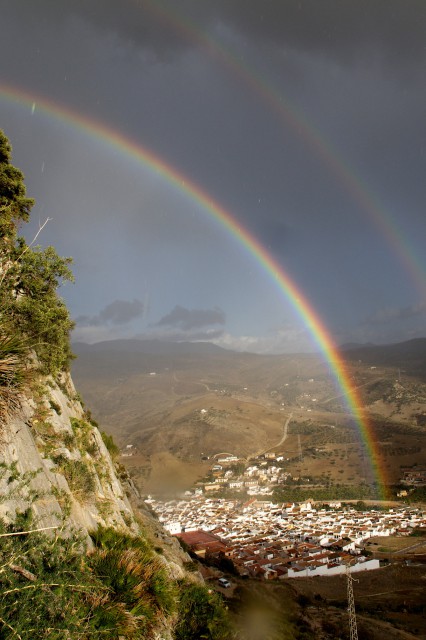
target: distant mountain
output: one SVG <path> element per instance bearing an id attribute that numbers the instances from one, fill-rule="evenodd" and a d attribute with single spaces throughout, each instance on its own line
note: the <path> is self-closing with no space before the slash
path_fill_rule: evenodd
<path id="1" fill-rule="evenodd" d="M 344 359 L 349 361 L 360 360 L 365 363 L 377 366 L 383 366 L 399 368 L 403 368 L 408 373 L 426 377 L 426 338 L 419 338 L 399 343 L 383 345 L 354 345 L 341 347 L 340 350 Z"/>
<path id="2" fill-rule="evenodd" d="M 109 352 L 134 353 L 150 355 L 165 355 L 222 354 L 230 353 L 230 351 L 208 342 L 176 342 L 155 340 L 123 339 L 116 339 L 118 340 L 104 341 L 92 344 L 88 344 L 81 342 L 76 342 L 72 344 L 73 352 L 77 355 L 91 353 L 105 353 Z"/>
<path id="3" fill-rule="evenodd" d="M 371 343 L 344 343 L 338 347 L 339 351 L 347 351 L 355 349 L 364 348 L 374 347 L 378 345 Z"/>
<path id="4" fill-rule="evenodd" d="M 230 362 L 241 355 L 207 342 L 177 342 L 154 340 L 120 339 L 121 340 L 104 341 L 93 344 L 78 342 L 72 344 L 72 351 L 77 357 L 72 366 L 73 371 L 81 382 L 81 377 L 94 379 L 115 376 L 126 376 L 166 369 L 188 369 L 213 361 Z"/>
<path id="5" fill-rule="evenodd" d="M 77 355 L 83 355 L 91 353 L 124 353 L 165 356 L 182 355 L 241 355 L 241 353 L 232 351 L 208 342 L 180 342 L 164 341 L 156 339 L 151 340 L 143 339 L 116 339 L 118 340 L 102 341 L 92 344 L 81 342 L 72 343 L 73 352 Z M 360 359 L 366 361 L 377 360 L 379 364 L 387 364 L 391 366 L 397 366 L 400 359 L 412 359 L 423 362 L 426 357 L 426 338 L 417 338 L 405 342 L 382 345 L 377 345 L 373 343 L 346 343 L 340 346 L 339 350 L 345 359 Z M 290 355 L 300 355 L 298 354 L 286 354 Z"/>

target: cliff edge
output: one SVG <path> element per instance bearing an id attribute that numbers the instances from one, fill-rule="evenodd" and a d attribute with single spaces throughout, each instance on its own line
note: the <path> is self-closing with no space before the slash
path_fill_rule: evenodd
<path id="1" fill-rule="evenodd" d="M 138 526 L 124 489 L 118 478 L 114 464 L 99 429 L 91 421 L 84 410 L 68 373 L 61 373 L 56 382 L 52 376 L 40 377 L 31 396 L 23 397 L 20 408 L 14 415 L 6 419 L 0 430 L 0 514 L 6 521 L 13 521 L 17 513 L 32 508 L 37 528 L 59 527 L 68 533 L 72 530 L 81 531 L 86 534 L 100 525 L 119 528 L 130 533 L 138 533 Z"/>

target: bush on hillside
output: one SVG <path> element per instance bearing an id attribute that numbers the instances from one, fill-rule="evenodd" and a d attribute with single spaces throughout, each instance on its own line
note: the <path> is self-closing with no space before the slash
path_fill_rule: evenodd
<path id="1" fill-rule="evenodd" d="M 229 616 L 223 604 L 221 597 L 217 593 L 203 585 L 195 584 L 184 584 L 181 589 L 181 594 L 178 613 L 179 617 L 175 632 L 175 636 L 176 640 L 198 640 L 202 638 L 209 640 L 229 640 L 232 636 L 231 624 Z"/>

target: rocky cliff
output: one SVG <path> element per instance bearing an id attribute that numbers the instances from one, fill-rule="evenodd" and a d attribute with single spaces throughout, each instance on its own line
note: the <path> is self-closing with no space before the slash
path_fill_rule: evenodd
<path id="1" fill-rule="evenodd" d="M 40 377 L 31 394 L 23 398 L 20 409 L 0 427 L 0 515 L 7 520 L 13 520 L 17 512 L 21 512 L 31 507 L 37 528 L 58 527 L 65 531 L 80 530 L 84 533 L 100 525 L 117 527 L 134 533 L 138 532 L 138 526 L 124 489 L 118 478 L 114 464 L 100 432 L 84 411 L 69 374 L 62 373 L 55 382 L 52 377 Z"/>

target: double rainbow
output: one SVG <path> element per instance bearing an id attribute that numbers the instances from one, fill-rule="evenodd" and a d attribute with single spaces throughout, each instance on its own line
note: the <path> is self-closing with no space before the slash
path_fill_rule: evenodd
<path id="1" fill-rule="evenodd" d="M 198 185 L 151 151 L 127 137 L 101 123 L 44 98 L 10 86 L 0 85 L 0 99 L 28 108 L 34 113 L 39 110 L 49 116 L 86 133 L 91 137 L 102 141 L 126 156 L 132 158 L 153 173 L 158 175 L 181 192 L 201 206 L 204 211 L 242 246 L 255 260 L 271 279 L 288 300 L 309 331 L 327 361 L 345 400 L 347 408 L 355 421 L 372 468 L 379 497 L 384 497 L 384 489 L 387 484 L 386 474 L 381 460 L 371 424 L 362 408 L 362 404 L 356 388 L 352 385 L 343 360 L 321 320 L 295 283 L 260 242 L 214 199 Z"/>

